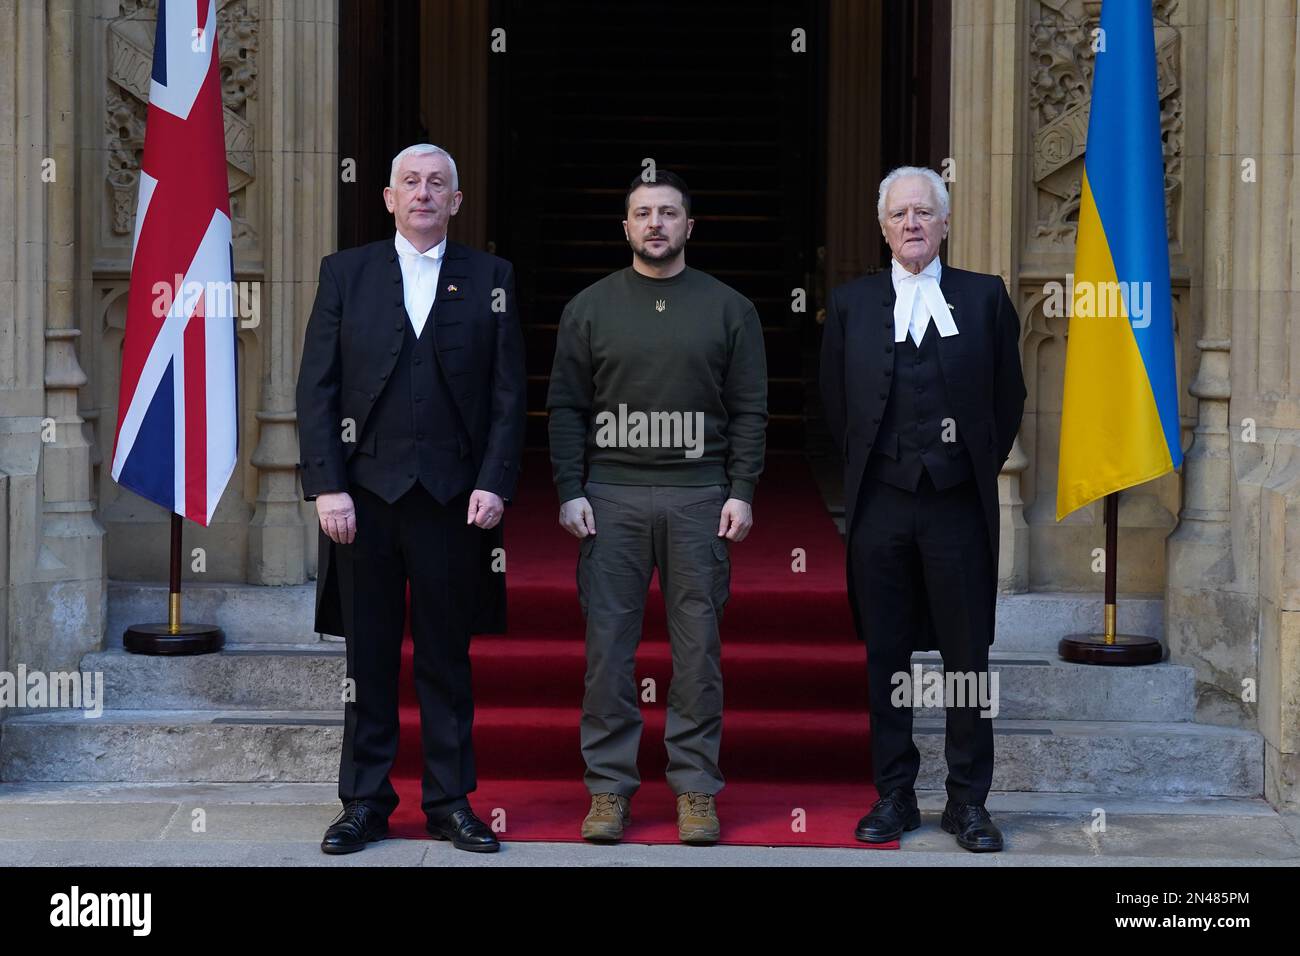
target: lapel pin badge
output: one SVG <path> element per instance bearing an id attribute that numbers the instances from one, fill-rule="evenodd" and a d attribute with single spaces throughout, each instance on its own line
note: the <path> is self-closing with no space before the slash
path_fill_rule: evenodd
<path id="1" fill-rule="evenodd" d="M 458 292 L 458 287 L 453 284 L 449 284 L 446 291 L 451 292 Z"/>

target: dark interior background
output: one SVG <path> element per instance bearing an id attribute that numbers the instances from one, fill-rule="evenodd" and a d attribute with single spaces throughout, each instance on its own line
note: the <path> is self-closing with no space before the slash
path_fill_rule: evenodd
<path id="1" fill-rule="evenodd" d="M 582 288 L 631 261 L 621 227 L 624 192 L 646 158 L 683 176 L 692 191 L 694 228 L 686 253 L 689 265 L 710 272 L 754 301 L 763 320 L 769 367 L 770 450 L 802 452 L 813 442 L 819 419 L 816 397 L 817 309 L 825 290 L 819 253 L 825 242 L 827 0 L 659 0 L 481 0 L 489 4 L 489 23 L 506 28 L 508 54 L 487 57 L 488 172 L 486 246 L 515 264 L 529 369 L 529 447 L 546 447 L 544 402 L 558 318 L 566 301 Z M 437 52 L 420 49 L 421 0 L 340 0 L 339 142 L 341 155 L 357 159 L 357 183 L 339 185 L 339 248 L 392 236 L 393 223 L 380 198 L 392 156 L 407 144 L 440 139 L 420 121 L 421 62 Z M 947 151 L 950 0 L 884 3 L 880 33 L 854 53 L 879 62 L 882 170 L 907 162 L 938 166 Z M 807 289 L 811 300 L 805 313 L 790 311 L 792 288 Z M 807 52 L 791 51 L 791 29 L 807 29 Z M 888 263 L 888 251 L 882 240 L 868 270 Z M 879 232 L 868 209 L 862 228 Z"/>

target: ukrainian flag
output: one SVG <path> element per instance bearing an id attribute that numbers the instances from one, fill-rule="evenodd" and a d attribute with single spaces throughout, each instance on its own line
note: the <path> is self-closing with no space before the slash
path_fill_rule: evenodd
<path id="1" fill-rule="evenodd" d="M 1151 0 L 1104 0 L 1100 23 L 1104 48 L 1096 52 L 1077 241 L 1072 312 L 1069 322 L 1059 456 L 1056 520 L 1105 495 L 1156 478 L 1182 465 L 1164 192 L 1164 179 Z"/>

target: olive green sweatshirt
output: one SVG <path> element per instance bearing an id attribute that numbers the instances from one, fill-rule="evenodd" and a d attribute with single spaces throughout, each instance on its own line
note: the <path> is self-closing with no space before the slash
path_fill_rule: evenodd
<path id="1" fill-rule="evenodd" d="M 583 496 L 584 461 L 589 480 L 617 484 L 664 485 L 730 484 L 730 496 L 750 502 L 764 461 L 767 414 L 767 371 L 761 327 L 755 307 L 746 297 L 705 273 L 689 268 L 669 278 L 651 278 L 628 267 L 589 286 L 568 302 L 560 321 L 548 396 L 550 450 L 556 487 L 562 502 Z"/>

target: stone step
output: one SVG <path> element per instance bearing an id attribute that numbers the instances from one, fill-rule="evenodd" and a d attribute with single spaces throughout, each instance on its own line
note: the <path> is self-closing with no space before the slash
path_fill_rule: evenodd
<path id="1" fill-rule="evenodd" d="M 296 644 L 319 641 L 319 635 L 314 631 L 315 583 L 277 587 L 232 583 L 201 583 L 185 581 L 182 586 L 182 621 L 214 625 L 223 629 L 227 643 L 257 643 Z M 168 587 L 165 583 L 109 581 L 105 648 L 121 648 L 123 632 L 130 625 L 167 621 Z"/>
<path id="2" fill-rule="evenodd" d="M 1068 634 L 1101 633 L 1104 627 L 1104 603 L 1098 583 L 1098 593 L 1041 592 L 1020 594 L 1002 594 L 997 597 L 995 647 L 1001 651 L 1031 651 L 1055 655 L 1059 641 Z M 1161 596 L 1120 594 L 1117 601 L 1118 632 L 1164 639 L 1164 602 Z"/>
<path id="3" fill-rule="evenodd" d="M 131 654 L 118 650 L 93 653 L 83 658 L 83 671 L 103 673 L 106 709 L 239 709 L 342 710 L 343 647 L 318 642 L 305 645 L 232 645 L 218 654 L 167 658 Z M 994 651 L 990 671 L 998 677 L 998 716 L 1009 719 L 1071 720 L 1188 721 L 1194 717 L 1194 676 L 1191 668 L 1168 663 L 1136 668 L 1086 666 L 1063 662 L 1054 657 Z M 768 644 L 746 647 L 743 654 L 724 647 L 725 699 L 729 709 L 771 708 L 865 711 L 867 704 L 863 648 L 854 644 L 809 646 Z M 575 704 L 580 698 L 585 669 L 584 645 L 578 640 L 519 641 L 500 637 L 479 637 L 472 646 L 477 706 L 545 706 L 555 699 L 557 685 L 571 689 Z M 652 675 L 665 695 L 671 674 L 670 651 L 665 642 L 645 642 L 639 654 L 638 679 Z M 927 674 L 942 671 L 938 654 L 928 653 L 913 657 Z M 819 688 L 815 707 L 807 707 L 807 687 Z"/>
<path id="4" fill-rule="evenodd" d="M 341 715 L 328 711 L 207 711 L 143 710 L 108 712 L 91 720 L 79 712 L 53 711 L 15 716 L 0 725 L 0 781 L 151 782 L 326 782 L 336 779 L 342 732 Z M 1263 793 L 1263 741 L 1256 732 L 1184 722 L 1000 721 L 994 721 L 998 756 L 993 784 L 995 790 L 1254 797 Z M 826 760 L 827 752 L 815 752 L 824 739 L 851 779 L 866 771 L 857 765 L 867 746 L 865 725 L 851 742 L 804 716 L 798 734 L 781 733 L 793 716 L 776 713 L 748 722 L 732 718 L 727 731 L 727 754 L 744 754 L 752 767 L 756 752 L 767 765 L 793 772 L 813 760 Z M 481 774 L 492 773 L 499 753 L 517 752 L 518 726 L 529 725 L 536 736 L 535 756 L 558 776 L 580 774 L 575 711 L 560 709 L 514 713 L 497 709 L 476 722 L 475 739 Z M 923 761 L 918 787 L 939 790 L 943 784 L 943 720 L 917 719 L 916 738 Z M 663 708 L 647 711 L 643 745 L 662 746 Z"/>
<path id="5" fill-rule="evenodd" d="M 46 781 L 235 782 L 324 781 L 337 776 L 342 735 L 342 712 L 314 711 L 238 711 L 108 710 L 100 718 L 87 718 L 77 711 L 55 710 L 12 717 L 0 725 L 0 781 Z"/>
<path id="6" fill-rule="evenodd" d="M 315 583 L 278 587 L 228 583 L 185 583 L 183 591 L 183 620 L 220 625 L 229 644 L 298 644 L 320 641 L 314 629 Z M 1060 639 L 1066 635 L 1100 630 L 1103 623 L 1101 594 L 1042 592 L 998 596 L 996 650 L 1053 654 Z M 167 586 L 161 583 L 109 581 L 106 648 L 121 647 L 123 630 L 131 624 L 166 620 Z M 1120 595 L 1118 617 L 1120 632 L 1159 637 L 1163 636 L 1163 599 L 1147 595 Z M 740 618 L 740 606 L 727 609 L 732 622 Z M 725 632 L 729 638 L 744 637 L 733 628 Z M 578 614 L 576 593 L 571 607 L 575 620 Z M 530 622 L 530 626 L 543 627 L 546 622 Z M 580 637 L 580 626 L 572 636 Z"/>

